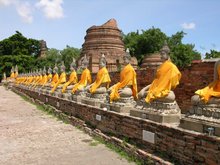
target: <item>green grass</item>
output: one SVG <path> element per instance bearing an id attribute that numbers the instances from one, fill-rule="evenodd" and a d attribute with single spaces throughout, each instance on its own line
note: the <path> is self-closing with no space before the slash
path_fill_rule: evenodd
<path id="1" fill-rule="evenodd" d="M 89 145 L 92 146 L 98 146 L 96 145 L 100 144 L 100 142 L 95 140 L 95 141 L 90 142 Z"/>

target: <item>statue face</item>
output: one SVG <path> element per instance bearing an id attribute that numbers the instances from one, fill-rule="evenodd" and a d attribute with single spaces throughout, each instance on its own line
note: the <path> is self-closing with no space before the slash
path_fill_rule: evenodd
<path id="1" fill-rule="evenodd" d="M 169 58 L 168 54 L 164 51 L 162 51 L 160 52 L 161 56 L 161 59 L 164 60 L 164 61 L 169 59 Z"/>
<path id="2" fill-rule="evenodd" d="M 123 58 L 124 62 L 124 64 L 129 64 L 130 63 L 130 59 L 128 57 L 124 56 Z"/>

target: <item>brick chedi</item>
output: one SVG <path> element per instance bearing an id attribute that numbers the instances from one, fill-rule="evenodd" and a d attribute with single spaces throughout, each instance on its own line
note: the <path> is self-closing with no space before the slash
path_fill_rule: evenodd
<path id="1" fill-rule="evenodd" d="M 148 68 L 155 69 L 160 65 L 162 64 L 162 61 L 160 53 L 155 53 L 151 54 L 147 56 L 146 55 L 142 62 L 141 67 L 142 68 Z"/>
<path id="2" fill-rule="evenodd" d="M 94 73 L 98 72 L 99 68 L 99 59 L 102 54 L 106 54 L 105 55 L 107 62 L 107 69 L 111 72 L 118 71 L 122 66 L 123 68 L 123 57 L 125 53 L 125 47 L 122 38 L 121 30 L 117 27 L 117 23 L 115 19 L 111 19 L 104 24 L 100 26 L 93 26 L 89 28 L 86 32 L 85 41 L 82 46 L 82 50 L 81 55 L 78 61 L 78 66 L 81 66 L 81 59 L 84 55 L 85 53 L 89 59 L 89 69 Z M 134 67 L 137 67 L 137 62 L 136 58 L 132 58 L 131 62 Z"/>

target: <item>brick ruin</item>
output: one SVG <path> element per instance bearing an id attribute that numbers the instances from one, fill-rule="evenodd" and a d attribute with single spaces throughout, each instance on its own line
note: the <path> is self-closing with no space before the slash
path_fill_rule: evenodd
<path id="1" fill-rule="evenodd" d="M 98 72 L 99 68 L 99 59 L 102 54 L 106 54 L 105 55 L 107 62 L 107 67 L 109 71 L 110 72 L 114 72 L 120 70 L 121 67 L 123 67 L 123 57 L 125 53 L 125 46 L 122 40 L 122 36 L 121 31 L 117 26 L 117 23 L 115 19 L 111 19 L 108 21 L 100 26 L 93 26 L 89 28 L 86 32 L 85 41 L 82 46 L 82 49 L 80 57 L 78 60 L 78 66 L 81 66 L 81 58 L 86 54 L 90 61 L 89 66 L 90 71 L 94 73 Z M 136 69 L 137 67 L 137 61 L 135 57 L 132 57 L 131 63 Z"/>

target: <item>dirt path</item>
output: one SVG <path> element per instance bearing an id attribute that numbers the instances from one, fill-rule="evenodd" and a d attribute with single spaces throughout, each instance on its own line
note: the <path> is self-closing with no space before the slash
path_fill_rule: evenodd
<path id="1" fill-rule="evenodd" d="M 22 165 L 26 164 L 49 165 L 118 165 L 135 164 L 128 162 L 115 153 L 111 151 L 102 144 L 92 146 L 92 138 L 88 135 L 70 125 L 64 123 L 36 109 L 34 105 L 25 101 L 19 96 L 11 91 L 7 91 L 4 87 L 0 86 L 0 164 L 9 165 L 13 165 L 17 164 Z"/>

